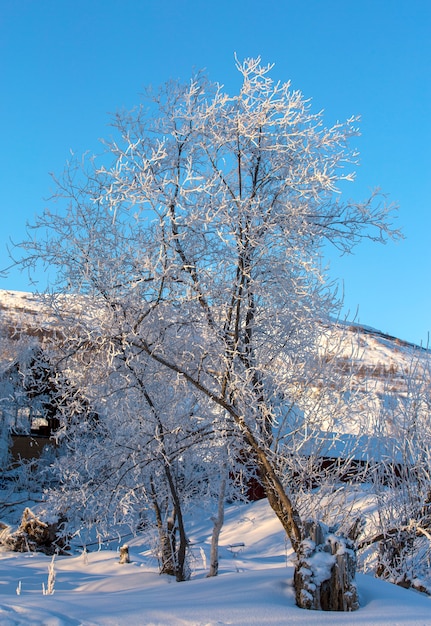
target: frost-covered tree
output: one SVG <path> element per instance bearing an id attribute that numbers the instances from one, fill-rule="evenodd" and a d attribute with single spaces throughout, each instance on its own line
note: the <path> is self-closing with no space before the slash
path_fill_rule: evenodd
<path id="1" fill-rule="evenodd" d="M 71 163 L 58 183 L 58 199 L 68 202 L 56 213 L 46 212 L 38 221 L 36 234 L 26 245 L 26 266 L 41 262 L 57 270 L 54 305 L 66 318 L 64 293 L 87 295 L 93 311 L 82 313 L 76 349 L 84 355 L 89 346 L 102 346 L 112 364 L 117 357 L 151 363 L 180 382 L 173 401 L 181 403 L 186 389 L 222 415 L 247 456 L 256 464 L 271 507 L 281 522 L 298 556 L 296 582 L 298 604 L 307 608 L 354 609 L 358 603 L 351 579 L 336 575 L 352 555 L 336 542 L 328 576 L 338 580 L 336 594 L 321 600 L 328 584 L 314 576 L 311 543 L 288 491 L 277 446 L 280 428 L 298 428 L 299 413 L 294 392 L 316 357 L 320 323 L 336 313 L 338 304 L 322 270 L 322 254 L 328 243 L 347 253 L 364 238 L 382 242 L 394 233 L 390 225 L 390 210 L 377 195 L 361 203 L 341 200 L 340 183 L 353 180 L 356 155 L 348 143 L 357 133 L 355 118 L 326 128 L 321 113 L 315 114 L 300 92 L 270 78 L 271 66 L 263 66 L 258 58 L 236 63 L 242 81 L 238 94 L 231 96 L 199 74 L 186 85 L 172 83 L 148 95 L 147 106 L 115 116 L 116 138 L 108 142 L 103 157 Z M 72 335 L 74 312 L 68 326 Z"/>
<path id="2" fill-rule="evenodd" d="M 51 474 L 59 480 L 49 490 L 48 508 L 64 520 L 63 531 L 67 536 L 79 531 L 84 541 L 83 530 L 96 527 L 100 537 L 112 536 L 114 527 L 126 527 L 133 532 L 144 529 L 150 536 L 155 529 L 157 537 L 155 552 L 160 565 L 160 572 L 174 576 L 180 581 L 188 579 L 188 540 L 183 513 L 189 512 L 193 499 L 207 491 L 211 462 L 218 446 L 217 416 L 212 414 L 211 407 L 199 405 L 198 401 L 172 373 L 164 371 L 157 364 L 126 346 L 113 357 L 103 349 L 111 346 L 108 342 L 83 348 L 80 342 L 85 333 L 83 328 L 77 335 L 78 344 L 69 341 L 62 360 L 81 391 L 97 409 L 97 419 L 90 420 L 88 415 L 78 414 L 78 419 L 70 419 L 67 413 L 63 414 L 62 425 L 56 436 L 60 449 L 57 461 L 51 465 Z M 83 354 L 91 361 L 91 372 L 87 373 L 80 360 Z"/>

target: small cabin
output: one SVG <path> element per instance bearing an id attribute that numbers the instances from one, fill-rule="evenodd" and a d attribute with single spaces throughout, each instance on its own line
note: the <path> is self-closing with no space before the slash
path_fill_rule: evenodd
<path id="1" fill-rule="evenodd" d="M 22 354 L 21 358 L 8 365 L 0 374 L 0 432 L 10 437 L 10 452 L 13 463 L 22 460 L 29 460 L 40 457 L 45 447 L 56 445 L 54 435 L 60 427 L 60 417 L 65 411 L 68 396 L 71 391 L 75 402 L 80 395 L 70 382 L 51 363 L 48 357 L 40 347 L 34 347 Z M 98 415 L 90 409 L 88 402 L 83 398 L 80 403 L 79 413 L 84 417 L 94 421 L 98 420 Z"/>

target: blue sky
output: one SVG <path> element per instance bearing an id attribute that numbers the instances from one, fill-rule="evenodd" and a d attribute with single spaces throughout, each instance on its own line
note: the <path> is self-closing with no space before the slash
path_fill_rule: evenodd
<path id="1" fill-rule="evenodd" d="M 224 84 L 228 91 L 235 91 L 240 81 L 234 66 L 234 52 L 239 58 L 261 55 L 264 62 L 275 62 L 274 78 L 288 80 L 312 100 L 315 111 L 324 110 L 327 125 L 359 113 L 362 135 L 355 143 L 362 156 L 356 182 L 350 186 L 349 196 L 360 201 L 378 186 L 400 205 L 398 223 L 407 239 L 386 245 L 364 244 L 357 248 L 353 256 L 339 258 L 330 253 L 331 276 L 342 281 L 345 297 L 345 312 L 365 324 L 413 342 L 426 342 L 431 326 L 431 208 L 431 2 L 427 0 L 264 0 L 221 0 L 217 2 L 190 0 L 0 0 L 0 128 L 2 143 L 0 170 L 0 270 L 10 264 L 6 248 L 9 239 L 20 242 L 25 236 L 25 224 L 44 209 L 53 186 L 48 172 L 61 172 L 70 152 L 100 152 L 98 140 L 111 134 L 109 113 L 136 105 L 145 85 L 162 83 L 171 78 L 187 80 L 195 69 L 205 68 L 211 79 Z M 14 270 L 0 280 L 0 289 L 29 290 L 27 277 Z"/>

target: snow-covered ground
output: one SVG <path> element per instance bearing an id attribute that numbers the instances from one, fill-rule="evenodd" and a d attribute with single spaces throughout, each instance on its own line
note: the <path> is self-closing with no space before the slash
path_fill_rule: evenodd
<path id="1" fill-rule="evenodd" d="M 204 518 L 195 521 L 190 538 L 192 546 L 192 579 L 179 584 L 167 576 L 159 576 L 153 555 L 138 538 L 129 542 L 131 563 L 120 565 L 118 553 L 113 549 L 102 549 L 73 556 L 56 556 L 54 594 L 43 595 L 41 586 L 48 587 L 48 572 L 52 557 L 30 553 L 0 552 L 0 625 L 5 626 L 139 625 L 188 626 L 254 625 L 333 624 L 392 626 L 400 625 L 423 626 L 431 624 L 431 598 L 414 591 L 404 589 L 365 575 L 357 575 L 361 604 L 360 610 L 351 614 L 311 612 L 299 609 L 294 604 L 292 554 L 286 547 L 283 530 L 265 500 L 248 505 L 229 506 L 220 542 L 220 572 L 218 578 L 206 578 L 211 522 Z M 245 546 L 228 548 L 239 543 Z"/>
<path id="2" fill-rule="evenodd" d="M 357 576 L 361 602 L 361 609 L 353 614 L 309 612 L 296 608 L 292 584 L 293 569 L 290 548 L 286 548 L 284 534 L 276 517 L 264 501 L 229 508 L 220 542 L 220 575 L 216 578 L 207 579 L 211 523 L 207 516 L 195 518 L 190 535 L 192 576 L 190 582 L 178 583 L 165 576 L 159 576 L 156 561 L 144 538 L 129 540 L 131 564 L 121 565 L 114 544 L 85 554 L 75 553 L 70 557 L 56 557 L 54 594 L 42 594 L 42 585 L 47 588 L 51 558 L 40 554 L 0 552 L 0 626 L 35 625 L 59 626 L 66 625 L 153 625 L 180 626 L 322 624 L 405 625 L 431 625 L 431 598 L 364 575 Z M 365 404 L 385 402 L 387 390 L 401 395 L 406 393 L 406 380 L 429 377 L 429 367 L 416 366 L 411 372 L 412 356 L 418 353 L 415 347 L 374 330 L 352 327 L 341 329 L 342 352 L 336 356 L 340 371 L 349 371 L 353 362 L 359 367 L 355 385 L 364 389 L 364 398 L 371 397 Z M 56 325 L 35 295 L 0 290 L 0 366 L 5 368 L 16 358 L 20 340 L 31 346 Z M 358 423 L 349 427 L 343 423 L 339 432 L 356 434 Z M 430 351 L 420 351 L 419 354 L 431 358 Z M 245 547 L 228 548 L 239 543 Z M 362 450 L 360 437 L 356 443 Z M 368 432 L 365 428 L 358 431 L 362 434 Z"/>

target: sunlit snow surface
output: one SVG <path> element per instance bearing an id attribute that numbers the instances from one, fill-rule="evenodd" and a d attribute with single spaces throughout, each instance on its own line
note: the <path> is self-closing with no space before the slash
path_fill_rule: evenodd
<path id="1" fill-rule="evenodd" d="M 250 505 L 230 506 L 227 511 L 226 522 L 220 541 L 220 575 L 216 578 L 206 578 L 205 561 L 208 557 L 211 523 L 205 516 L 193 523 L 190 538 L 192 546 L 192 578 L 189 582 L 178 583 L 166 576 L 159 576 L 153 556 L 137 538 L 130 543 L 131 564 L 119 565 L 117 551 L 104 549 L 70 557 L 57 557 L 55 564 L 56 576 L 54 595 L 42 595 L 42 583 L 47 584 L 48 568 L 52 558 L 37 554 L 0 553 L 0 622 L 1 626 L 126 625 L 206 626 L 239 625 L 335 624 L 392 626 L 403 624 L 423 626 L 431 623 L 431 598 L 363 575 L 357 577 L 361 601 L 361 609 L 353 614 L 311 612 L 299 609 L 295 605 L 292 583 L 293 570 L 290 549 L 286 549 L 283 530 L 266 502 L 262 501 Z M 244 547 L 230 550 L 229 545 L 244 542 Z"/>

